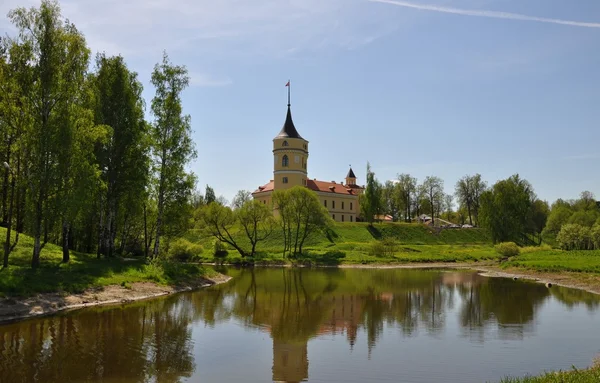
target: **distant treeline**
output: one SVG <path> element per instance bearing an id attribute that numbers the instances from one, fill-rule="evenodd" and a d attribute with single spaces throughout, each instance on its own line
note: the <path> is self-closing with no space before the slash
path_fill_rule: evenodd
<path id="1" fill-rule="evenodd" d="M 511 241 L 524 245 L 540 244 L 545 242 L 551 245 L 558 245 L 566 249 L 585 249 L 600 248 L 600 203 L 595 200 L 594 194 L 588 191 L 582 192 L 577 200 L 557 200 L 551 205 L 537 197 L 531 184 L 516 174 L 489 187 L 480 174 L 467 175 L 456 182 L 453 194 L 444 192 L 444 180 L 434 176 L 428 176 L 420 183 L 409 174 L 399 174 L 396 180 L 380 183 L 367 165 L 367 181 L 365 193 L 361 197 L 362 218 L 369 222 L 374 222 L 379 216 L 390 215 L 394 221 L 411 222 L 423 214 L 428 215 L 435 226 L 438 218 L 462 225 L 467 224 L 488 228 L 495 243 Z"/>

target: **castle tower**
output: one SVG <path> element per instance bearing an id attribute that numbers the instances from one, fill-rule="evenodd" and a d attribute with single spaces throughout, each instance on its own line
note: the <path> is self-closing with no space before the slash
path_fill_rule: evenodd
<path id="1" fill-rule="evenodd" d="M 347 186 L 356 185 L 356 177 L 351 167 L 350 168 L 345 180 Z"/>
<path id="2" fill-rule="evenodd" d="M 302 138 L 296 129 L 293 122 L 291 112 L 291 105 L 289 99 L 289 81 L 288 84 L 288 97 L 287 114 L 285 122 L 280 132 L 273 140 L 274 170 L 274 190 L 287 189 L 296 186 L 307 186 L 307 178 L 308 141 Z"/>

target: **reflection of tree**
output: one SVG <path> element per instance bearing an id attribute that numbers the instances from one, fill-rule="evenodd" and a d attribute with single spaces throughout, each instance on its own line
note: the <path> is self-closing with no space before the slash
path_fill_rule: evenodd
<path id="1" fill-rule="evenodd" d="M 455 307 L 462 330 L 475 341 L 483 342 L 489 328 L 497 329 L 501 338 L 522 337 L 532 323 L 538 307 L 551 296 L 570 306 L 584 302 L 590 309 L 598 307 L 599 299 L 591 294 L 555 287 L 549 290 L 542 285 L 494 278 L 485 278 L 470 272 L 441 272 L 437 271 L 328 269 L 255 269 L 227 270 L 234 278 L 228 283 L 198 292 L 183 294 L 175 297 L 144 302 L 122 308 L 107 308 L 42 319 L 0 327 L 0 381 L 14 382 L 97 381 L 120 380 L 130 382 L 176 382 L 191 375 L 194 369 L 190 338 L 192 321 L 200 321 L 211 326 L 233 318 L 247 326 L 268 331 L 273 339 L 273 379 L 281 381 L 300 381 L 308 377 L 307 342 L 321 334 L 344 334 L 352 348 L 360 335 L 365 334 L 369 351 L 376 345 L 387 325 L 395 326 L 406 336 L 411 336 L 421 329 L 432 335 L 444 330 L 450 313 Z"/>
<path id="2" fill-rule="evenodd" d="M 589 293 L 583 290 L 574 289 L 566 288 L 559 286 L 555 286 L 550 290 L 553 296 L 568 307 L 571 308 L 575 306 L 580 304 L 584 304 L 589 310 L 597 309 L 600 305 L 600 299 L 595 295 Z"/>
<path id="3" fill-rule="evenodd" d="M 190 324 L 191 318 L 191 304 L 181 297 L 151 301 L 123 308 L 80 311 L 72 315 L 63 315 L 0 327 L 0 345 L 2 363 L 0 363 L 0 381 L 13 382 L 111 381 L 144 382 L 151 380 L 162 382 L 179 382 L 182 377 L 190 377 L 195 367 L 193 362 Z"/>

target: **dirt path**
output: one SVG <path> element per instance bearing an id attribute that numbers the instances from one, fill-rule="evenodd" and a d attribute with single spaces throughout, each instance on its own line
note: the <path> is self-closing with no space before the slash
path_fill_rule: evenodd
<path id="1" fill-rule="evenodd" d="M 179 286 L 164 286 L 149 282 L 133 283 L 126 288 L 121 286 L 112 285 L 101 288 L 87 290 L 80 294 L 65 295 L 58 293 L 46 293 L 23 299 L 13 298 L 0 299 L 0 323 L 7 323 L 41 316 L 54 314 L 58 312 L 102 305 L 126 303 L 173 294 L 180 292 L 189 291 L 221 283 L 227 282 L 231 277 L 220 275 L 209 279 L 204 278 L 192 283 Z"/>

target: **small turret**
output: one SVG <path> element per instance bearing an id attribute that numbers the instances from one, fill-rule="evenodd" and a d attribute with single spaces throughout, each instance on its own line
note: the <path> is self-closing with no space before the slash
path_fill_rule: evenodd
<path id="1" fill-rule="evenodd" d="M 350 186 L 351 185 L 356 185 L 356 177 L 351 167 L 350 167 L 349 171 L 346 177 L 346 185 Z"/>

